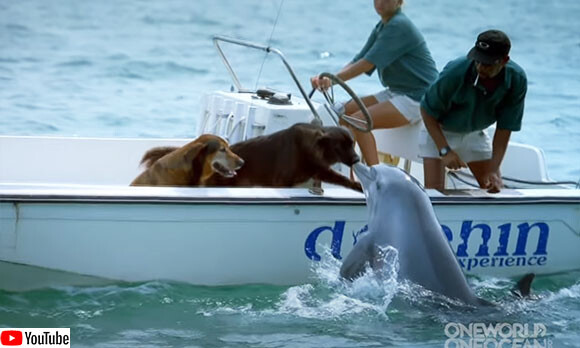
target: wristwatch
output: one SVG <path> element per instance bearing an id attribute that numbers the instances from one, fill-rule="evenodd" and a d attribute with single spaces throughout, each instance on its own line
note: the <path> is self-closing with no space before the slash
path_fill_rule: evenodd
<path id="1" fill-rule="evenodd" d="M 440 157 L 443 157 L 447 155 L 451 150 L 452 149 L 448 146 L 445 146 L 439 150 L 439 153 Z"/>

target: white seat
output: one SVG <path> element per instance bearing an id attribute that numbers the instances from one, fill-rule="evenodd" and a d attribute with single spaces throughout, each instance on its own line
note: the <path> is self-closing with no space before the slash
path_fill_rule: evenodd
<path id="1" fill-rule="evenodd" d="M 423 126 L 423 122 L 421 121 L 402 127 L 387 129 L 377 129 L 372 131 L 376 141 L 378 153 L 386 153 L 416 162 L 422 162 L 422 160 L 419 156 L 419 135 L 420 131 Z"/>

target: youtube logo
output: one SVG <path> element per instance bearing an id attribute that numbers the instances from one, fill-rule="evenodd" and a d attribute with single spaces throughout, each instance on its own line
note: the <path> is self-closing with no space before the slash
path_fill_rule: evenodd
<path id="1" fill-rule="evenodd" d="M 65 347 L 70 348 L 70 328 L 17 328 L 1 329 L 0 327 L 0 348 L 5 347 L 16 347 L 20 348 L 39 347 Z"/>
<path id="2" fill-rule="evenodd" d="M 22 345 L 23 340 L 23 336 L 21 331 L 13 330 L 6 330 L 1 332 L 0 337 L 0 343 L 4 346 L 17 346 Z"/>

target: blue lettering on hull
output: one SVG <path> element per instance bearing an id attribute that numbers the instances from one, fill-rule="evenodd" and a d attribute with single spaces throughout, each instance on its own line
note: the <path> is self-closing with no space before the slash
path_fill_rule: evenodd
<path id="1" fill-rule="evenodd" d="M 336 221 L 334 227 L 327 226 L 323 226 L 316 229 L 311 232 L 308 236 L 305 242 L 305 247 L 304 247 L 306 255 L 309 259 L 316 261 L 320 261 L 321 259 L 320 255 L 316 251 L 316 241 L 321 233 L 328 230 L 332 233 L 331 252 L 334 257 L 338 259 L 342 259 L 340 253 L 343 236 L 345 221 Z"/>
<path id="2" fill-rule="evenodd" d="M 511 223 L 506 223 L 498 226 L 496 231 L 489 225 L 485 223 L 474 224 L 474 220 L 464 220 L 461 224 L 459 235 L 455 234 L 449 226 L 441 225 L 442 231 L 451 244 L 457 235 L 459 243 L 455 251 L 458 262 L 463 269 L 470 271 L 476 268 L 500 267 L 530 267 L 545 266 L 548 261 L 547 247 L 550 229 L 548 224 L 544 222 L 536 222 L 531 224 L 527 222 L 518 224 L 514 229 Z M 341 250 L 345 225 L 345 221 L 335 221 L 334 226 L 322 226 L 313 230 L 306 239 L 304 248 L 306 256 L 311 260 L 320 261 L 321 257 L 316 251 L 316 242 L 321 234 L 328 231 L 331 235 L 331 254 L 338 259 L 342 259 Z M 354 244 L 369 229 L 367 224 L 357 232 L 352 233 Z M 509 253 L 508 244 L 513 234 L 516 238 L 515 249 Z M 493 237 L 498 242 L 496 250 L 490 250 L 489 243 Z M 474 243 L 479 243 L 474 254 L 469 254 L 470 246 Z M 535 245 L 528 242 L 532 234 L 538 238 Z"/>

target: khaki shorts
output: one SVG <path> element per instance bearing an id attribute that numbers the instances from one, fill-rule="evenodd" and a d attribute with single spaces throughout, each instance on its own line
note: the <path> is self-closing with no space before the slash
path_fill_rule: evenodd
<path id="1" fill-rule="evenodd" d="M 388 101 L 412 124 L 421 121 L 420 106 L 419 102 L 412 99 L 405 95 L 394 93 L 389 90 L 388 88 L 373 95 L 378 102 L 380 103 Z"/>
<path id="2" fill-rule="evenodd" d="M 463 161 L 467 163 L 491 159 L 492 155 L 492 146 L 490 138 L 485 130 L 481 130 L 468 133 L 458 133 L 443 130 L 443 133 L 451 149 L 455 151 Z M 420 132 L 419 139 L 419 156 L 425 158 L 439 158 L 439 151 L 427 130 L 423 127 Z"/>

